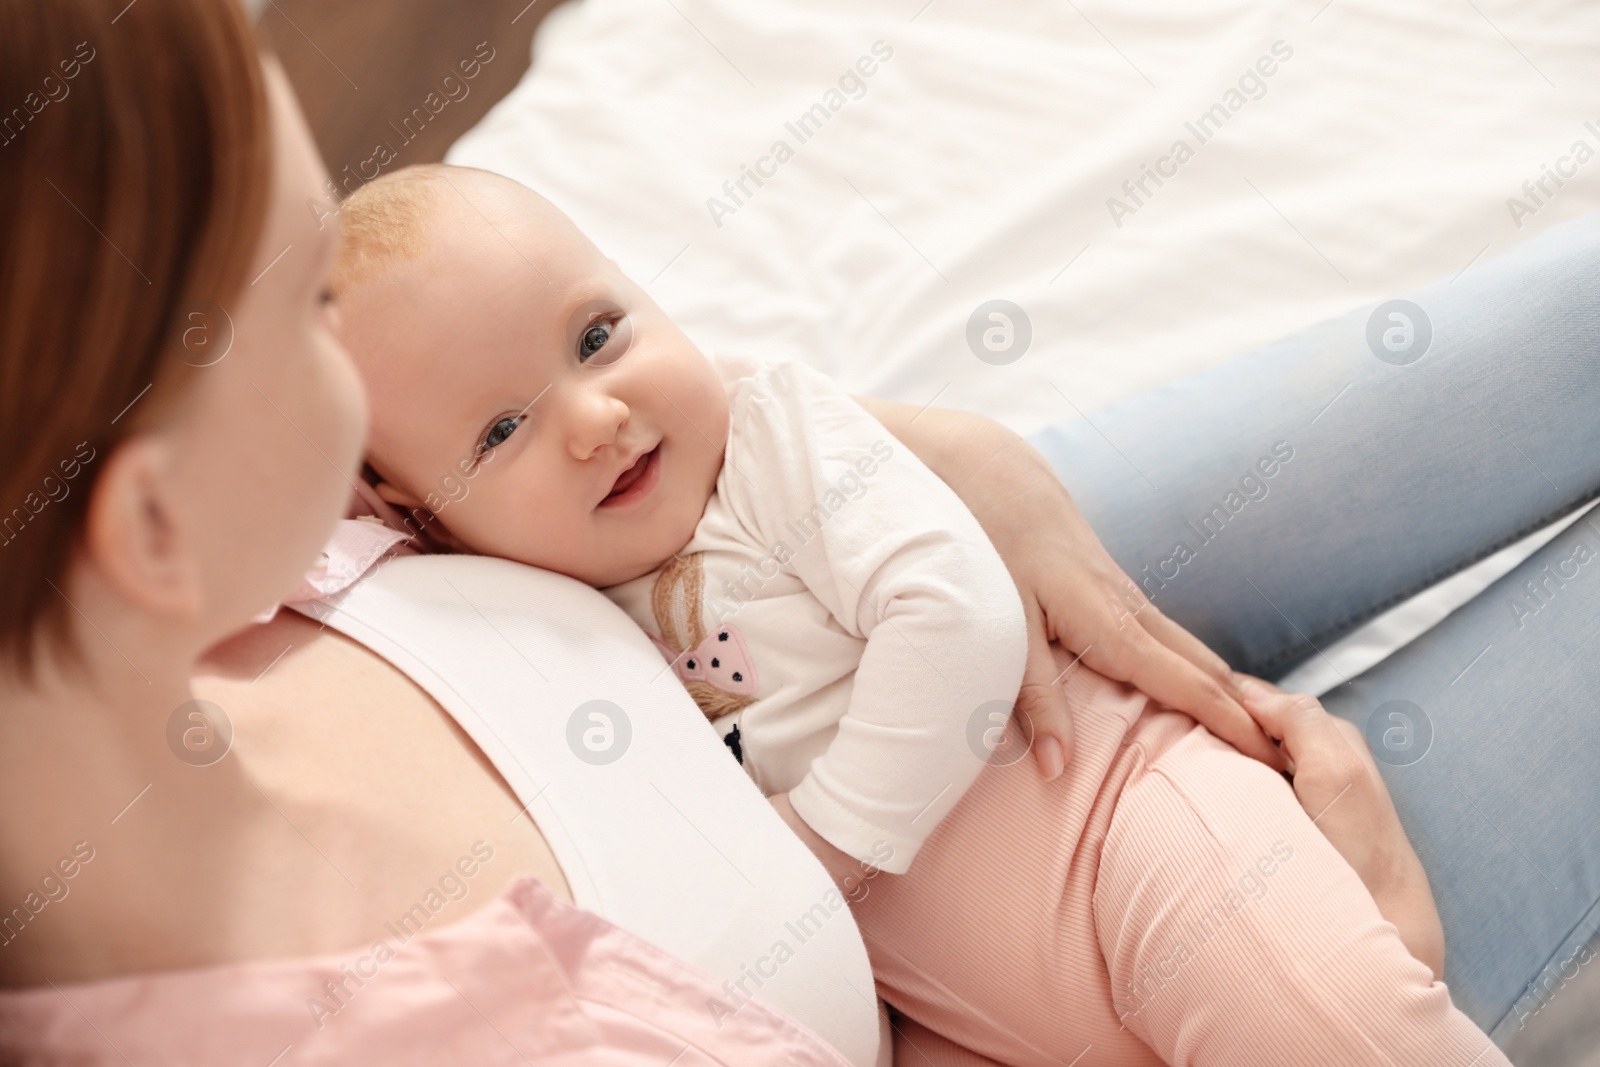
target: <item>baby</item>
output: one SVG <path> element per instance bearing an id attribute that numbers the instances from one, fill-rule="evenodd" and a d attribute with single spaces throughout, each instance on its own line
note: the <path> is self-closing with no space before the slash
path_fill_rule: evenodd
<path id="1" fill-rule="evenodd" d="M 479 171 L 430 168 L 368 186 L 342 210 L 348 253 L 336 279 L 350 345 L 364 371 L 375 413 L 369 455 L 380 497 L 397 508 L 437 515 L 451 546 L 555 570 L 601 588 L 660 642 L 667 658 L 763 792 L 780 795 L 829 844 L 871 867 L 899 874 L 983 767 L 967 742 L 967 721 L 980 706 L 1014 701 L 1022 677 L 1026 641 L 1021 603 L 1006 569 L 978 524 L 953 492 L 827 379 L 803 366 L 710 360 L 554 207 L 519 184 Z M 451 502 L 436 487 L 457 474 L 469 490 Z"/>
<path id="2" fill-rule="evenodd" d="M 850 862 L 887 874 L 855 902 L 881 994 L 902 1016 L 900 1043 L 938 1064 L 1505 1063 L 1378 910 L 1362 881 L 1319 831 L 1281 777 L 1179 715 L 1083 668 L 1066 677 L 1080 740 L 1067 772 L 1056 780 L 984 759 L 997 739 L 988 712 L 1008 710 L 1021 681 L 1027 636 L 1012 579 L 973 517 L 943 483 L 827 379 L 801 365 L 706 357 L 552 205 L 515 182 L 483 172 L 430 166 L 402 171 L 364 187 L 342 207 L 346 243 L 335 281 L 347 342 L 370 389 L 372 420 L 368 475 L 383 501 L 424 519 L 438 544 L 556 570 L 600 588 L 648 631 L 743 767 L 838 878 Z"/>

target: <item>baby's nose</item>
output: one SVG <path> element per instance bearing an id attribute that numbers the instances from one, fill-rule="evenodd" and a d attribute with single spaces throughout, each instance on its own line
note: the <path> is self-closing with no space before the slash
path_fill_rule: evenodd
<path id="1" fill-rule="evenodd" d="M 570 440 L 574 457 L 581 460 L 588 458 L 600 449 L 614 443 L 622 427 L 627 423 L 630 413 L 627 404 L 618 398 L 600 390 L 583 390 L 574 398 L 570 413 Z"/>

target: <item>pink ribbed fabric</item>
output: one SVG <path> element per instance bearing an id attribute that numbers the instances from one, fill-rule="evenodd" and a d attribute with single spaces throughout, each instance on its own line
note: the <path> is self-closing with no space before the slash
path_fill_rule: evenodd
<path id="1" fill-rule="evenodd" d="M 1185 716 L 1157 707 L 1134 691 L 1079 668 L 1066 681 L 1077 728 L 1077 751 L 1062 778 L 1044 783 L 1029 760 L 989 769 L 930 839 L 907 875 L 875 878 L 857 911 L 883 997 L 897 1010 L 896 1063 L 902 1067 L 1140 1067 L 1157 1064 L 1454 1067 L 1505 1067 L 1508 1061 L 1450 1001 L 1447 990 L 1404 947 L 1354 873 L 1311 822 L 1282 777 L 1220 742 Z"/>
<path id="2" fill-rule="evenodd" d="M 537 880 L 526 877 L 464 920 L 388 944 L 394 955 L 365 950 L 308 960 L 269 961 L 137 976 L 0 995 L 0 1062 L 10 1067 L 163 1065 L 167 1067 L 436 1067 L 453 1063 L 481 1067 L 795 1067 L 849 1067 L 844 1060 L 802 1027 L 751 1001 L 734 1013 L 712 1014 L 707 1004 L 724 999 L 719 982 L 599 917 L 556 899 Z"/>

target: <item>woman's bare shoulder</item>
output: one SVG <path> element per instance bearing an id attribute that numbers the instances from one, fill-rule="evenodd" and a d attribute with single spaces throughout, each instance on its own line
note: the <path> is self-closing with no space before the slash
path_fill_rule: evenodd
<path id="1" fill-rule="evenodd" d="M 192 683 L 196 697 L 218 704 L 232 720 L 241 758 L 249 758 L 265 789 L 290 808 L 309 807 L 345 826 L 327 829 L 348 848 L 347 861 L 390 879 L 405 876 L 396 866 L 414 867 L 419 878 L 484 839 L 497 854 L 490 880 L 501 885 L 522 874 L 537 874 L 557 896 L 570 900 L 570 892 L 544 837 L 528 817 L 516 817 L 522 805 L 487 758 L 437 702 L 390 663 L 358 643 L 301 615 L 285 611 L 269 623 L 254 625 L 207 652 Z"/>

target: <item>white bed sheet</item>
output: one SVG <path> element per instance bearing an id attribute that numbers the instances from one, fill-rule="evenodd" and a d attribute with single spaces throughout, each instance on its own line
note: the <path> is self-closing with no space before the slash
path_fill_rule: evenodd
<path id="1" fill-rule="evenodd" d="M 533 70 L 448 157 L 522 179 L 561 206 L 704 346 L 805 359 L 857 392 L 980 410 L 1026 433 L 1238 354 L 1309 324 L 1422 282 L 1456 275 L 1550 225 L 1600 207 L 1600 156 L 1577 160 L 1576 142 L 1600 154 L 1600 4 L 1575 2 L 1311 0 L 1302 3 L 938 0 L 581 0 L 554 11 L 536 38 Z M 1511 549 L 1353 636 L 1293 679 L 1318 692 L 1391 650 L 1520 557 Z M 999 297 L 1023 307 L 1033 328 L 1029 351 L 1009 366 L 980 362 L 965 343 L 967 320 L 978 304 Z M 1194 152 L 1161 186 L 1147 178 L 1137 201 L 1124 189 L 1182 139 Z M 1228 116 L 1202 143 L 1191 128 L 1215 104 Z M 791 126 L 816 103 L 826 116 L 803 140 Z M 1264 55 L 1273 74 L 1227 96 Z M 829 98 L 863 56 L 874 73 Z M 1557 166 L 1572 175 L 1533 193 L 1523 189 Z M 770 177 L 726 190 L 757 163 Z"/>

